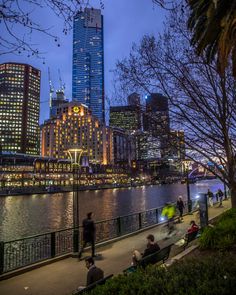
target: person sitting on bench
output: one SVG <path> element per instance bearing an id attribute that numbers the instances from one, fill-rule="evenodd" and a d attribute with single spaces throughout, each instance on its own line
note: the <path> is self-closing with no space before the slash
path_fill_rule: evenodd
<path id="1" fill-rule="evenodd" d="M 87 287 L 92 284 L 104 278 L 104 273 L 100 268 L 96 267 L 95 262 L 94 264 L 94 259 L 91 257 L 89 257 L 85 259 L 85 264 L 88 270 L 87 277 L 87 281 L 86 288 Z M 85 288 L 86 287 L 82 286 L 80 288 L 79 286 L 77 290 L 79 291 Z"/>
<path id="2" fill-rule="evenodd" d="M 132 265 L 136 266 L 139 261 L 143 258 L 149 255 L 154 254 L 154 253 L 159 251 L 160 249 L 159 245 L 155 242 L 155 240 L 154 235 L 150 234 L 147 237 L 147 247 L 142 255 L 138 250 L 135 250 L 132 257 Z"/>
<path id="3" fill-rule="evenodd" d="M 193 219 L 190 223 L 191 227 L 187 230 L 187 234 L 190 234 L 194 232 L 198 232 L 199 231 L 199 227 L 198 226 Z"/>

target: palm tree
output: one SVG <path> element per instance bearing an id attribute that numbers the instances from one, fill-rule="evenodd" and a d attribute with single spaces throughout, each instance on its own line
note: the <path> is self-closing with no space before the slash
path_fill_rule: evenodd
<path id="1" fill-rule="evenodd" d="M 233 71 L 233 75 L 236 76 L 236 0 L 187 0 L 190 10 L 190 15 L 188 23 L 188 27 L 192 30 L 193 34 L 192 40 L 192 44 L 197 46 L 197 50 L 198 54 L 204 54 L 209 62 L 216 58 L 218 63 L 218 69 L 220 73 L 223 73 L 228 64 L 228 63 L 231 56 Z"/>

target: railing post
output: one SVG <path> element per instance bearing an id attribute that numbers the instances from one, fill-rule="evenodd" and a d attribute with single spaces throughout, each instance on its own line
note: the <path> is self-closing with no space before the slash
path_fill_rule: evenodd
<path id="1" fill-rule="evenodd" d="M 4 242 L 2 241 L 0 241 L 0 275 L 3 274 L 4 268 Z"/>
<path id="2" fill-rule="evenodd" d="M 117 220 L 117 236 L 120 236 L 121 234 L 121 217 L 118 217 Z"/>
<path id="3" fill-rule="evenodd" d="M 55 239 L 56 235 L 55 234 L 57 233 L 53 232 L 51 234 L 51 258 L 54 258 L 56 254 L 56 237 Z"/>
<path id="4" fill-rule="evenodd" d="M 158 225 L 159 221 L 159 217 L 158 208 L 154 211 L 156 211 L 156 222 Z"/>
<path id="5" fill-rule="evenodd" d="M 75 253 L 79 252 L 79 228 L 74 228 L 73 231 L 73 252 Z"/>
<path id="6" fill-rule="evenodd" d="M 141 214 L 143 213 L 139 212 L 138 215 L 139 213 L 139 229 L 143 228 L 142 227 L 142 215 Z"/>

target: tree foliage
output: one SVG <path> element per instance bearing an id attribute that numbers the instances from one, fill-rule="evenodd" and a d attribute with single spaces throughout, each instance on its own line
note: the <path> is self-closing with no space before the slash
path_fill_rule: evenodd
<path id="1" fill-rule="evenodd" d="M 63 23 L 63 32 L 65 36 L 72 27 L 73 18 L 77 11 L 89 6 L 89 0 L 2 0 L 0 4 L 0 27 L 1 31 L 0 40 L 0 55 L 5 55 L 10 53 L 14 53 L 18 54 L 25 53 L 29 55 L 34 55 L 39 57 L 43 53 L 40 49 L 40 45 L 36 44 L 32 41 L 32 33 L 39 32 L 53 39 L 59 48 L 60 42 L 58 36 L 52 33 L 52 28 L 45 27 L 45 23 L 44 14 L 45 10 L 51 10 L 57 17 L 62 19 Z M 39 19 L 34 15 L 36 11 L 42 13 Z M 103 7 L 103 1 L 100 1 L 100 6 Z"/>
<path id="2" fill-rule="evenodd" d="M 192 43 L 197 46 L 197 50 L 198 54 L 204 54 L 209 62 L 216 58 L 218 63 L 218 68 L 221 73 L 223 73 L 228 64 L 230 54 L 231 56 L 233 73 L 236 77 L 236 0 L 214 0 L 216 1 L 209 0 L 187 0 L 191 11 L 188 24 L 190 29 L 193 30 Z"/>
<path id="3" fill-rule="evenodd" d="M 188 149 L 188 157 L 199 163 L 219 177 L 228 185 L 232 192 L 232 204 L 236 207 L 236 184 L 235 180 L 236 164 L 235 158 L 236 136 L 236 85 L 234 77 L 231 74 L 231 67 L 227 68 L 223 73 L 219 73 L 216 62 L 209 64 L 205 57 L 196 55 L 195 49 L 191 44 L 192 37 L 187 28 L 187 22 L 189 14 L 180 8 L 171 11 L 170 15 L 165 24 L 166 29 L 162 35 L 157 39 L 153 36 L 144 36 L 139 45 L 134 45 L 128 58 L 118 62 L 116 72 L 123 88 L 129 91 L 139 91 L 149 93 L 156 92 L 160 92 L 169 98 L 172 126 L 176 129 L 183 129 L 185 132 L 185 143 Z M 212 169 L 206 164 L 210 162 L 213 163 Z"/>

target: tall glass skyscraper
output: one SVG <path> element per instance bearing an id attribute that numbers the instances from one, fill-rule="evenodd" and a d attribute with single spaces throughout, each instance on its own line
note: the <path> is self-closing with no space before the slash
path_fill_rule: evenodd
<path id="1" fill-rule="evenodd" d="M 85 10 L 78 12 L 74 19 L 73 38 L 73 60 L 72 95 L 73 100 L 87 105 L 95 116 L 101 121 L 105 121 L 104 110 L 104 56 L 103 33 L 103 17 L 101 14 L 101 9 L 85 8 Z"/>

